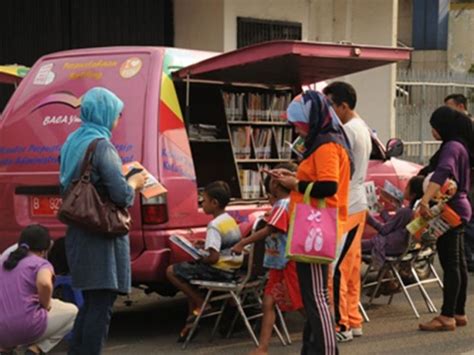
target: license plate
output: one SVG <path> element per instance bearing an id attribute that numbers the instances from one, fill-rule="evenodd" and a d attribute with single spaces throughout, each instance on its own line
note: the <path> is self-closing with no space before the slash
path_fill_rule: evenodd
<path id="1" fill-rule="evenodd" d="M 60 197 L 54 196 L 30 196 L 31 213 L 33 217 L 55 217 L 61 205 L 62 201 Z"/>

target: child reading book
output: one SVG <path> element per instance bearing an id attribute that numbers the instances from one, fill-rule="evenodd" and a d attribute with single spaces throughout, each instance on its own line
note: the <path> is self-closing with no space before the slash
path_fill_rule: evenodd
<path id="1" fill-rule="evenodd" d="M 409 206 L 399 208 L 394 215 L 390 216 L 386 210 L 381 211 L 381 217 L 386 223 L 381 223 L 369 213 L 367 223 L 379 233 L 369 240 L 362 240 L 362 249 L 363 253 L 372 253 L 373 267 L 379 267 L 384 263 L 386 255 L 398 255 L 404 252 L 408 246 L 409 236 L 405 226 L 413 219 L 414 213 L 413 209 L 415 202 L 423 196 L 423 185 L 424 177 L 416 176 L 410 179 L 404 191 L 404 199 L 410 201 Z"/>
<path id="2" fill-rule="evenodd" d="M 231 253 L 231 249 L 241 238 L 239 227 L 235 221 L 225 210 L 230 200 L 230 189 L 227 183 L 221 181 L 217 181 L 210 184 L 204 189 L 202 207 L 206 214 L 213 216 L 213 220 L 208 224 L 206 238 L 202 243 L 195 243 L 195 247 L 205 249 L 207 255 L 196 261 L 180 263 L 168 266 L 167 276 L 171 283 L 184 293 L 188 298 L 189 314 L 184 327 L 180 334 L 179 341 L 184 341 L 193 324 L 195 317 L 198 316 L 204 302 L 202 295 L 190 284 L 190 280 L 229 281 L 234 279 L 234 271 L 242 266 L 243 256 Z"/>
<path id="3" fill-rule="evenodd" d="M 243 239 L 232 248 L 234 252 L 241 253 L 245 245 L 251 244 L 263 239 L 266 241 L 266 247 L 263 266 L 270 269 L 267 283 L 265 288 L 262 309 L 263 307 L 263 319 L 260 333 L 259 346 L 252 354 L 267 354 L 274 323 L 275 323 L 275 314 L 274 307 L 276 303 L 282 311 L 289 311 L 302 310 L 303 306 L 300 291 L 295 262 L 288 260 L 285 256 L 287 233 L 289 225 L 289 215 L 288 211 L 290 191 L 277 182 L 276 180 L 268 176 L 265 182 L 266 188 L 269 195 L 269 200 L 273 200 L 273 205 L 270 214 L 265 217 L 266 226 Z M 276 168 L 282 168 L 293 171 L 295 170 L 293 164 L 281 164 Z"/>

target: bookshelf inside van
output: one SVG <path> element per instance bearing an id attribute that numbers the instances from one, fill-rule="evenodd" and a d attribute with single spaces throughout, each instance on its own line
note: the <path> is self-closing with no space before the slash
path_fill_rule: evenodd
<path id="1" fill-rule="evenodd" d="M 209 183 L 216 180 L 226 181 L 230 186 L 233 198 L 252 200 L 258 200 L 265 197 L 264 177 L 262 169 L 269 169 L 280 163 L 287 162 L 293 159 L 289 143 L 293 141 L 293 129 L 286 121 L 286 109 L 292 98 L 291 90 L 278 90 L 260 87 L 250 87 L 197 83 L 191 83 L 189 89 L 189 106 L 186 108 L 186 85 L 182 82 L 175 82 L 181 106 L 185 119 L 197 177 L 198 188 L 203 188 Z"/>

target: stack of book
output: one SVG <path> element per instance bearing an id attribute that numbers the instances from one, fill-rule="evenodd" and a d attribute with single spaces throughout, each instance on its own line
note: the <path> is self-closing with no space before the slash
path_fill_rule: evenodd
<path id="1" fill-rule="evenodd" d="M 189 129 L 189 136 L 191 139 L 200 140 L 214 140 L 218 138 L 220 133 L 218 127 L 214 125 L 202 124 L 190 124 Z"/>
<path id="2" fill-rule="evenodd" d="M 267 159 L 271 157 L 271 145 L 272 133 L 271 128 L 253 128 L 253 134 L 255 154 L 257 159 Z"/>
<path id="3" fill-rule="evenodd" d="M 248 126 L 240 126 L 238 127 L 232 127 L 231 131 L 232 139 L 232 143 L 234 150 L 236 159 L 249 159 L 251 154 L 251 128 Z"/>
<path id="4" fill-rule="evenodd" d="M 222 92 L 223 97 L 226 117 L 228 121 L 236 121 L 243 120 L 244 114 L 244 103 L 245 93 L 240 93 Z"/>
<path id="5" fill-rule="evenodd" d="M 261 179 L 260 174 L 258 171 L 243 169 L 239 170 L 242 198 L 245 199 L 257 199 L 261 197 L 261 186 L 260 181 Z"/>

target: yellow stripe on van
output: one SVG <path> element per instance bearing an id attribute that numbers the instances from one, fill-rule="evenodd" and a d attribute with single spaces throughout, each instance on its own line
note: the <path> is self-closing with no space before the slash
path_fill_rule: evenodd
<path id="1" fill-rule="evenodd" d="M 160 99 L 169 107 L 176 117 L 183 121 L 183 118 L 179 104 L 176 92 L 174 85 L 172 81 L 166 73 L 162 72 L 162 79 Z"/>

